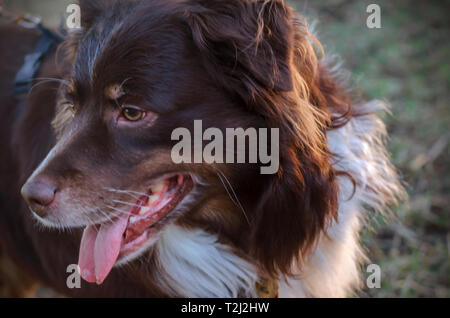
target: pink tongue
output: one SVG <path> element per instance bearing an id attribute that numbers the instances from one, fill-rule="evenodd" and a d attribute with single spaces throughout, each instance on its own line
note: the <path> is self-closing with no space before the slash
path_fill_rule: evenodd
<path id="1" fill-rule="evenodd" d="M 79 263 L 82 278 L 89 282 L 94 283 L 101 284 L 110 272 L 116 261 L 119 254 L 122 243 L 122 238 L 128 223 L 128 217 L 123 217 L 111 223 L 101 225 L 99 230 L 94 226 L 89 226 L 84 230 L 81 242 L 79 256 Z"/>

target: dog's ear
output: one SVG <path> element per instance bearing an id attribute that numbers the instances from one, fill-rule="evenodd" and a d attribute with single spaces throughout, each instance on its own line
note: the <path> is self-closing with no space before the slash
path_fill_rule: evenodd
<path id="1" fill-rule="evenodd" d="M 250 249 L 251 253 L 268 275 L 291 274 L 293 263 L 300 264 L 303 259 L 313 247 L 322 231 L 337 217 L 337 202 L 338 186 L 335 172 L 332 168 L 327 156 L 313 156 L 301 149 L 293 142 L 286 143 L 280 142 L 280 168 L 277 175 L 270 176 L 271 180 L 259 200 L 251 227 Z"/>
<path id="2" fill-rule="evenodd" d="M 338 191 L 337 174 L 331 165 L 325 134 L 330 121 L 329 115 L 319 107 L 320 93 L 316 86 L 319 65 L 306 24 L 294 17 L 291 9 L 281 0 L 195 0 L 195 5 L 191 5 L 185 14 L 195 45 L 200 52 L 206 69 L 216 82 L 245 101 L 246 105 L 266 119 L 268 127 L 279 128 L 280 167 L 277 174 L 268 177 L 269 181 L 252 216 L 249 250 L 267 274 L 275 276 L 280 273 L 289 274 L 294 260 L 300 261 L 314 245 L 321 232 L 337 217 L 337 197 Z"/>
<path id="3" fill-rule="evenodd" d="M 235 89 L 239 87 L 244 90 L 237 93 L 246 97 L 250 95 L 255 86 L 261 86 L 265 88 L 280 91 L 288 91 L 292 89 L 292 76 L 290 69 L 292 54 L 293 32 L 290 20 L 291 10 L 280 0 L 198 0 L 185 11 L 184 17 L 190 28 L 194 42 L 202 55 L 205 66 L 214 79 L 226 88 Z"/>

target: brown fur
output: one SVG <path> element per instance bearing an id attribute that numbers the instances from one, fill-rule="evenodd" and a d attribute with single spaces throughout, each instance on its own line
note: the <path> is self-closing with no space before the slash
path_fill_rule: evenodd
<path id="1" fill-rule="evenodd" d="M 289 273 L 292 261 L 304 258 L 315 243 L 318 236 L 337 215 L 338 172 L 333 169 L 325 135 L 326 131 L 345 124 L 353 114 L 349 98 L 317 56 L 312 44 L 315 40 L 300 17 L 282 1 L 212 0 L 156 1 L 82 1 L 83 30 L 74 35 L 60 50 L 63 59 L 56 68 L 54 56 L 49 57 L 41 70 L 41 76 L 63 78 L 68 82 L 61 85 L 58 100 L 55 82 L 38 85 L 25 101 L 25 112 L 15 121 L 10 113 L 10 126 L 2 115 L 2 140 L 13 156 L 2 158 L 2 185 L 6 195 L 0 199 L 1 243 L 13 257 L 44 282 L 64 293 L 74 296 L 165 296 L 167 292 L 154 280 L 152 268 L 157 256 L 149 250 L 149 263 L 144 266 L 136 262 L 125 269 L 115 269 L 102 286 L 84 285 L 80 291 L 65 288 L 66 266 L 77 261 L 80 232 L 38 231 L 23 200 L 18 197 L 19 189 L 58 139 L 58 148 L 35 178 L 52 182 L 71 196 L 49 211 L 51 220 L 64 224 L 67 215 L 83 206 L 101 206 L 112 197 L 101 186 L 144 191 L 150 176 L 158 176 L 165 172 L 189 171 L 199 176 L 209 184 L 187 212 L 175 216 L 173 221 L 185 227 L 198 226 L 219 235 L 220 240 L 231 245 L 239 255 L 258 265 L 260 272 L 273 277 Z M 275 175 L 261 176 L 256 165 L 172 165 L 170 158 L 170 132 L 177 127 L 191 127 L 196 118 L 202 118 L 207 127 L 276 127 L 280 129 L 280 171 Z M 114 102 L 140 104 L 159 115 L 151 126 L 111 137 L 109 121 L 117 110 Z M 20 65 L 20 57 L 9 71 L 1 70 L 1 102 L 10 101 L 0 111 L 13 113 L 15 108 L 10 80 Z M 217 169 L 222 171 L 232 183 L 248 215 L 250 225 L 246 221 L 241 210 L 232 205 L 216 174 Z M 112 100 L 104 96 L 105 90 L 118 83 L 123 83 L 124 96 Z M 7 34 L 12 29 L 28 43 L 25 31 L 3 25 L 0 32 Z M 68 111 L 67 101 L 77 106 L 76 117 Z M 0 45 L 2 55 L 11 48 L 4 40 Z M 86 211 L 89 217 L 98 221 L 100 216 Z M 23 56 L 31 46 L 13 54 Z M 97 46 L 99 55 L 89 57 Z M 76 134 L 69 133 L 76 126 Z"/>

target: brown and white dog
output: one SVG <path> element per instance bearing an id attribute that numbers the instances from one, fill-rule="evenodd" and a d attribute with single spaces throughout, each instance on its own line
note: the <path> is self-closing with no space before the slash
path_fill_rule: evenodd
<path id="1" fill-rule="evenodd" d="M 0 26 L 0 136 L 2 152 L 0 159 L 0 250 L 33 277 L 66 295 L 89 297 L 106 296 L 257 297 L 257 283 L 262 279 L 277 282 L 280 297 L 328 297 L 349 295 L 359 286 L 362 255 L 358 235 L 368 210 L 381 211 L 396 201 L 403 191 L 384 147 L 385 126 L 372 112 L 384 107 L 379 102 L 363 103 L 352 101 L 335 69 L 316 55 L 317 42 L 300 16 L 281 0 L 146 0 L 81 1 L 82 29 L 73 33 L 56 53 L 47 56 L 36 78 L 54 79 L 39 82 L 22 102 L 23 112 L 17 115 L 18 100 L 13 96 L 13 77 L 39 38 L 34 32 L 10 25 Z M 260 174 L 259 164 L 195 163 L 175 164 L 171 158 L 172 132 L 178 127 L 193 129 L 194 120 L 202 119 L 204 128 L 250 127 L 279 129 L 279 170 L 273 175 Z M 68 289 L 66 267 L 78 263 L 85 281 L 80 288 Z"/>

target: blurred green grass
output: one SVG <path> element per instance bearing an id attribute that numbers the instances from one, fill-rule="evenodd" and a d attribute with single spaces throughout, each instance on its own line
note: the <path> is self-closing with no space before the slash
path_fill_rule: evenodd
<path id="1" fill-rule="evenodd" d="M 344 63 L 343 68 L 351 72 L 353 86 L 367 99 L 382 99 L 390 102 L 392 114 L 384 118 L 390 134 L 389 151 L 405 182 L 410 199 L 394 209 L 395 218 L 374 217 L 361 237 L 371 262 L 381 266 L 382 280 L 380 289 L 364 289 L 359 295 L 363 297 L 450 297 L 450 264 L 449 260 L 450 240 L 450 167 L 449 163 L 450 153 L 450 92 L 450 46 L 449 41 L 450 21 L 447 15 L 450 10 L 450 1 L 375 1 L 381 8 L 381 29 L 370 29 L 366 27 L 366 7 L 374 1 L 356 0 L 300 1 L 290 0 L 291 4 L 311 21 L 317 21 L 317 35 L 325 47 L 326 52 L 339 54 Z"/>

